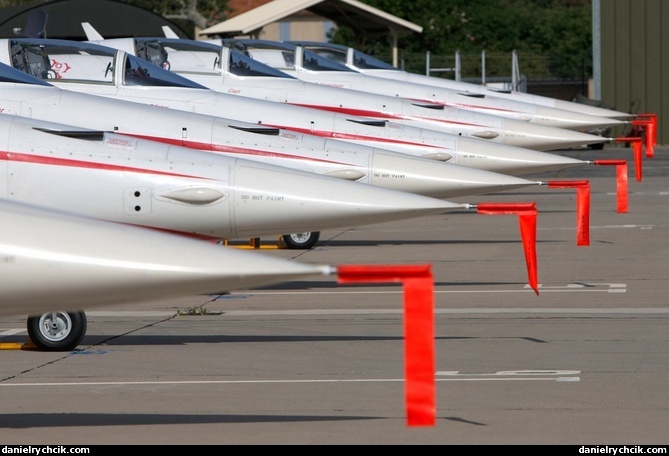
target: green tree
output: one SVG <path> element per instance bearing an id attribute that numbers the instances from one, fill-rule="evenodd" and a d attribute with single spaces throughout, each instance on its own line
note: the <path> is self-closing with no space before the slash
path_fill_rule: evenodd
<path id="1" fill-rule="evenodd" d="M 414 0 L 410 2 L 403 0 L 361 0 L 365 3 L 423 27 L 423 34 L 402 35 L 399 40 L 399 48 L 406 54 L 423 54 L 427 51 L 435 55 L 453 55 L 457 50 L 462 54 L 480 55 L 483 50 L 488 55 L 498 53 L 508 54 L 515 50 L 519 56 L 528 56 L 528 61 L 522 64 L 523 70 L 536 72 L 539 77 L 578 77 L 591 75 L 591 23 L 592 11 L 591 0 Z M 373 37 L 356 35 L 350 30 L 341 27 L 332 36 L 332 42 L 353 46 L 380 57 L 391 54 L 386 36 Z"/>
<path id="2" fill-rule="evenodd" d="M 588 77 L 592 74 L 591 51 L 591 0 L 360 0 L 364 3 L 424 27 L 423 33 L 403 35 L 399 41 L 399 48 L 413 71 L 422 71 L 426 50 L 435 56 L 452 58 L 457 50 L 463 57 L 463 73 L 480 74 L 480 53 L 486 51 L 486 72 L 491 75 L 508 73 L 510 52 L 517 51 L 523 73 L 533 78 L 575 78 Z M 173 21 L 186 30 L 209 27 L 225 20 L 230 12 L 227 0 L 119 0 L 119 1 L 148 9 Z M 352 46 L 390 62 L 390 45 L 386 35 L 372 36 L 342 27 L 335 30 L 331 38 L 333 42 Z M 49 0 L 0 0 L 0 6 L 43 3 Z"/>
<path id="3" fill-rule="evenodd" d="M 179 21 L 187 21 L 202 29 L 206 28 L 221 22 L 227 18 L 226 13 L 231 12 L 228 8 L 228 0 L 119 0 L 125 3 L 135 5 L 152 11 L 157 14 L 161 15 L 167 19 Z"/>

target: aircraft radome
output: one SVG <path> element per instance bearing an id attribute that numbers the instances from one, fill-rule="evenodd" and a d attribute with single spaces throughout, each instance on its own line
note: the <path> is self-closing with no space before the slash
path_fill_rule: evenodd
<path id="1" fill-rule="evenodd" d="M 499 98 L 522 101 L 528 103 L 560 109 L 594 116 L 625 120 L 636 117 L 632 114 L 602 107 L 569 101 L 517 91 L 504 90 L 484 85 L 452 80 L 450 79 L 407 72 L 351 47 L 331 43 L 307 41 L 288 41 L 291 43 L 300 45 L 311 51 L 341 63 L 354 70 L 371 76 L 452 89 L 477 99 L 477 94 Z"/>
<path id="2" fill-rule="evenodd" d="M 273 72 L 255 71 L 248 62 L 254 60 L 239 53 L 235 54 L 235 61 L 230 63 L 229 48 L 211 43 L 180 39 L 128 38 L 121 42 L 116 39 L 96 41 L 101 44 L 128 51 L 129 43 L 144 46 L 141 52 L 134 52 L 139 56 L 146 55 L 146 59 L 169 69 L 211 89 L 240 96 L 273 101 L 328 111 L 405 124 L 486 141 L 544 151 L 608 142 L 610 139 L 586 133 L 552 127 L 449 107 L 435 103 L 422 103 L 400 98 L 332 87 L 306 82 L 272 68 Z M 220 70 L 223 63 L 237 66 L 237 75 Z"/>
<path id="3" fill-rule="evenodd" d="M 217 294 L 232 290 L 250 288 L 311 277 L 330 275 L 334 269 L 330 266 L 310 265 L 253 252 L 213 245 L 205 242 L 154 230 L 87 218 L 67 212 L 0 199 L 0 239 L 0 286 L 1 292 L 0 317 L 28 315 L 28 332 L 32 342 L 42 350 L 69 350 L 77 346 L 85 334 L 87 325 L 84 310 L 106 306 L 141 302 L 147 300 L 194 294 Z M 54 307 L 65 310 L 53 311 Z"/>
<path id="4" fill-rule="evenodd" d="M 11 58 L 1 52 L 6 43 L 0 40 L 0 59 L 16 68 L 40 78 L 47 76 L 48 82 L 59 88 L 220 117 L 297 132 L 299 135 L 282 134 L 282 138 L 264 138 L 265 141 L 278 141 L 278 146 L 285 154 L 254 153 L 252 147 L 236 148 L 232 153 L 262 160 L 279 160 L 282 166 L 292 166 L 286 162 L 305 163 L 312 167 L 332 158 L 325 149 L 342 149 L 340 141 L 404 153 L 413 156 L 517 176 L 584 165 L 588 162 L 564 156 L 458 136 L 417 127 L 284 104 L 270 101 L 232 95 L 208 89 L 175 73 L 163 69 L 124 51 L 89 43 L 65 40 L 16 38 L 8 41 L 7 49 L 11 48 Z M 301 158 L 289 150 L 291 142 L 298 153 L 310 155 Z M 140 71 L 151 76 L 140 78 L 131 76 Z M 459 180 L 467 181 L 467 172 L 459 172 Z M 232 131 L 233 136 L 249 136 Z M 451 198 L 455 196 L 445 193 L 442 197 Z M 309 136 L 320 136 L 320 142 Z M 364 154 L 358 151 L 356 155 L 361 158 Z M 231 51 L 231 56 L 239 52 Z M 264 65 L 251 61 L 255 65 Z"/>
<path id="5" fill-rule="evenodd" d="M 628 122 L 608 117 L 594 116 L 556 108 L 543 106 L 516 100 L 486 96 L 475 98 L 464 95 L 455 90 L 407 81 L 399 81 L 386 78 L 380 78 L 354 70 L 343 64 L 311 51 L 304 47 L 294 43 L 252 39 L 224 39 L 221 44 L 248 52 L 251 57 L 307 82 L 407 99 L 420 103 L 436 103 L 451 107 L 547 126 L 583 131 L 606 127 L 625 126 Z"/>

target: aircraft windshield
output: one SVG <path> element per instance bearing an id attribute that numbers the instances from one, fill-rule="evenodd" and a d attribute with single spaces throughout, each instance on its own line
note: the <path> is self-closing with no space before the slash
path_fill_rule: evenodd
<path id="1" fill-rule="evenodd" d="M 277 70 L 291 72 L 296 70 L 296 52 L 302 52 L 302 68 L 312 71 L 339 71 L 356 72 L 342 64 L 328 59 L 306 49 L 286 42 L 276 42 L 264 40 L 228 39 L 230 40 L 222 40 L 222 44 L 237 50 L 249 56 L 253 59 Z"/>
<path id="2" fill-rule="evenodd" d="M 278 48 L 274 48 L 251 46 L 245 46 L 244 50 L 250 57 L 264 64 L 281 71 L 295 71 L 295 56 L 293 51 Z"/>
<path id="3" fill-rule="evenodd" d="M 175 87 L 205 89 L 207 88 L 171 71 L 165 70 L 161 67 L 126 53 L 126 57 L 123 70 L 125 85 L 157 86 L 166 87 Z"/>
<path id="4" fill-rule="evenodd" d="M 192 40 L 185 40 L 165 38 L 141 38 L 135 38 L 135 55 L 144 60 L 148 61 L 173 72 L 186 73 L 190 72 L 205 73 L 220 73 L 220 66 L 221 46 L 206 42 L 196 42 Z"/>
<path id="5" fill-rule="evenodd" d="M 374 69 L 395 70 L 399 70 L 399 69 L 370 55 L 362 53 L 362 52 L 355 50 L 353 56 L 353 66 L 357 68 L 364 69 Z"/>
<path id="6" fill-rule="evenodd" d="M 343 64 L 347 64 L 347 51 L 345 47 L 339 48 L 324 47 L 317 45 L 307 45 L 298 43 L 306 49 L 319 55 L 330 60 Z"/>
<path id="7" fill-rule="evenodd" d="M 41 79 L 52 79 L 60 81 L 68 81 L 77 80 L 105 82 L 109 83 L 113 82 L 111 73 L 104 71 L 113 63 L 115 50 L 92 44 L 60 40 L 31 39 L 30 38 L 11 40 L 12 58 L 12 65 L 17 69 Z"/>
<path id="8" fill-rule="evenodd" d="M 10 66 L 0 62 L 0 82 L 15 83 L 48 86 L 52 87 L 54 86 L 44 81 L 26 73 L 16 69 Z"/>
<path id="9" fill-rule="evenodd" d="M 295 41 L 289 42 L 295 44 L 302 46 L 306 49 L 328 59 L 344 65 L 350 64 L 354 69 L 373 69 L 394 70 L 399 71 L 399 69 L 370 55 L 354 49 L 349 48 L 345 46 L 332 43 L 304 42 Z M 350 49 L 353 56 L 353 61 L 349 62 L 347 57 Z"/>
<path id="10" fill-rule="evenodd" d="M 53 79 L 59 82 L 88 82 L 113 84 L 115 80 L 116 57 L 125 54 L 120 84 L 131 85 L 170 87 L 179 87 L 205 89 L 205 87 L 184 77 L 132 55 L 97 44 L 64 40 L 26 39 L 16 39 L 11 42 L 12 56 L 12 65 L 17 69 L 41 79 Z"/>
<path id="11" fill-rule="evenodd" d="M 277 77 L 295 79 L 294 77 L 260 62 L 234 49 L 230 49 L 229 67 L 228 70 L 231 74 L 244 77 Z"/>
<path id="12" fill-rule="evenodd" d="M 303 48 L 301 48 L 303 52 L 303 67 L 308 70 L 313 71 L 327 71 L 350 72 L 355 72 L 355 71 L 340 63 Z"/>

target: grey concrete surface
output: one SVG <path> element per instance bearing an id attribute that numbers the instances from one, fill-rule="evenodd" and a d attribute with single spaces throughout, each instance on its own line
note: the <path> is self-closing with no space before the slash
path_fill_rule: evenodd
<path id="1" fill-rule="evenodd" d="M 225 445 L 230 444 L 468 444 L 668 445 L 669 414 L 669 302 L 669 164 L 667 147 L 656 147 L 655 157 L 642 159 L 643 179 L 636 181 L 632 149 L 613 144 L 601 150 L 582 149 L 557 152 L 587 160 L 622 159 L 629 161 L 628 213 L 617 213 L 615 167 L 594 165 L 559 173 L 536 176 L 540 181 L 586 179 L 591 189 L 588 247 L 576 244 L 576 191 L 541 187 L 462 200 L 469 202 L 536 202 L 537 224 L 538 296 L 528 286 L 518 220 L 515 215 L 493 216 L 465 211 L 407 221 L 322 233 L 320 245 L 311 250 L 260 249 L 265 253 L 304 262 L 336 265 L 359 264 L 430 264 L 434 277 L 437 408 L 435 426 L 409 426 L 405 420 L 403 290 L 399 284 L 338 284 L 334 277 L 212 296 L 201 296 L 126 305 L 88 313 L 88 333 L 75 351 L 51 353 L 25 349 L 0 351 L 0 444 L 46 445 L 147 444 Z M 0 343 L 27 343 L 24 317 L 0 320 Z"/>

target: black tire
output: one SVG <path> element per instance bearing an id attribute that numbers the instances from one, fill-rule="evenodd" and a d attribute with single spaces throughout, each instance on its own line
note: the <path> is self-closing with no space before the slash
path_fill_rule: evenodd
<path id="1" fill-rule="evenodd" d="M 83 311 L 66 312 L 61 311 L 46 313 L 39 316 L 29 316 L 27 322 L 27 329 L 31 340 L 38 349 L 45 351 L 69 351 L 75 348 L 81 341 L 86 333 L 87 325 L 87 318 Z"/>
<path id="2" fill-rule="evenodd" d="M 283 241 L 288 249 L 310 249 L 315 246 L 318 241 L 320 236 L 320 232 L 304 232 L 300 233 L 292 233 L 287 235 L 283 235 Z"/>

